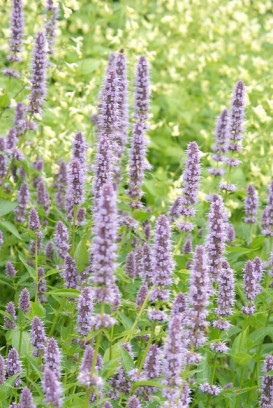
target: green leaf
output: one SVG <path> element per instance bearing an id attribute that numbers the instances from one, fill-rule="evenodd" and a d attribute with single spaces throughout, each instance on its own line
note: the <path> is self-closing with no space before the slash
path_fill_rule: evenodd
<path id="1" fill-rule="evenodd" d="M 19 258 L 29 273 L 32 279 L 34 280 L 36 279 L 35 275 L 35 271 L 34 268 L 33 268 L 27 264 L 23 256 L 21 255 L 23 254 L 19 254 Z"/>
<path id="2" fill-rule="evenodd" d="M 57 289 L 47 292 L 50 295 L 61 297 L 68 297 L 75 298 L 79 297 L 80 292 L 78 290 L 72 289 Z"/>
<path id="3" fill-rule="evenodd" d="M 12 202 L 5 200 L 0 200 L 0 216 L 3 216 L 11 212 L 16 208 L 17 204 L 17 203 Z"/>
<path id="4" fill-rule="evenodd" d="M 0 108 L 7 108 L 10 104 L 10 99 L 8 95 L 6 94 L 4 94 L 0 96 Z"/>
<path id="5" fill-rule="evenodd" d="M 122 362 L 123 367 L 126 373 L 127 373 L 135 368 L 133 360 L 127 350 L 125 350 L 123 346 L 120 343 L 119 345 L 119 349 L 120 355 Z"/>
<path id="6" fill-rule="evenodd" d="M 43 306 L 40 303 L 30 302 L 31 303 L 31 307 L 30 311 L 28 315 L 32 318 L 36 316 L 40 318 L 43 318 L 45 315 L 45 310 Z"/>
<path id="7" fill-rule="evenodd" d="M 20 240 L 21 240 L 21 237 L 16 227 L 15 226 L 15 225 L 8 221 L 0 221 L 0 226 L 1 226 L 10 232 L 17 238 Z"/>
<path id="8" fill-rule="evenodd" d="M 164 388 L 168 387 L 161 382 L 154 380 L 143 380 L 145 381 L 141 381 L 135 382 L 132 386 L 132 392 L 137 388 L 139 387 L 148 386 L 160 388 Z"/>
<path id="9" fill-rule="evenodd" d="M 26 331 L 22 331 L 22 333 L 19 329 L 15 328 L 17 329 L 12 330 L 11 338 L 12 342 L 12 346 L 17 350 L 19 351 L 20 337 L 21 335 L 21 347 L 20 356 L 26 356 L 30 351 L 30 333 Z"/>
<path id="10" fill-rule="evenodd" d="M 87 241 L 89 233 L 88 232 L 88 236 L 87 233 L 78 244 L 74 254 L 74 257 L 77 267 L 80 271 L 84 269 L 88 265 L 89 261 L 89 254 L 87 246 Z"/>
<path id="11" fill-rule="evenodd" d="M 260 328 L 252 332 L 249 337 L 251 341 L 252 341 L 254 345 L 258 345 L 262 342 L 263 342 L 264 337 L 269 336 L 273 341 L 273 328 L 271 327 L 262 327 L 264 328 Z"/>

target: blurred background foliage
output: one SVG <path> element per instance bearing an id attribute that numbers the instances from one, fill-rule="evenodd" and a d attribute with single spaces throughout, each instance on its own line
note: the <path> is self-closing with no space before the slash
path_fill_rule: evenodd
<path id="1" fill-rule="evenodd" d="M 242 196 L 249 178 L 262 193 L 262 199 L 265 200 L 267 187 L 271 180 L 273 147 L 271 141 L 273 134 L 271 110 L 273 106 L 273 10 L 271 0 L 143 0 L 137 1 L 65 0 L 60 2 L 57 45 L 48 72 L 48 96 L 38 134 L 24 152 L 45 157 L 48 177 L 57 172 L 57 161 L 62 157 L 69 159 L 72 136 L 77 131 L 82 131 L 90 144 L 90 163 L 93 155 L 94 128 L 89 116 L 97 110 L 97 98 L 103 79 L 109 53 L 124 49 L 128 59 L 128 71 L 131 107 L 133 103 L 134 72 L 137 58 L 144 53 L 151 65 L 151 115 L 148 136 L 150 140 L 149 159 L 154 168 L 144 184 L 148 202 L 164 208 L 178 193 L 181 186 L 179 179 L 185 160 L 185 148 L 190 141 L 197 140 L 203 155 L 203 185 L 201 199 L 209 192 L 214 184 L 206 169 L 210 164 L 210 154 L 216 119 L 224 107 L 229 108 L 234 84 L 240 79 L 245 82 L 247 92 L 244 149 L 241 156 L 243 165 L 232 174 L 241 190 L 226 203 L 231 208 L 242 208 Z M 2 77 L 0 81 L 0 106 L 3 111 L 1 122 L 1 133 L 5 133 L 12 123 L 13 111 L 5 108 L 8 100 L 13 106 L 16 101 L 27 99 L 30 74 L 30 63 L 34 34 L 43 28 L 44 18 L 44 1 L 25 2 L 26 31 L 20 82 Z M 1 33 L 0 46 L 3 66 L 8 49 L 9 25 L 11 1 L 0 0 Z"/>

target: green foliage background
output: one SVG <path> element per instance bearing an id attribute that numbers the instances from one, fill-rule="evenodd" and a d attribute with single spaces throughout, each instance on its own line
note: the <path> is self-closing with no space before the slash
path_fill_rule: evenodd
<path id="1" fill-rule="evenodd" d="M 72 135 L 77 130 L 82 130 L 90 143 L 93 139 L 93 128 L 89 118 L 96 110 L 97 95 L 100 89 L 109 52 L 124 48 L 129 64 L 130 90 L 133 91 L 135 63 L 140 54 L 146 55 L 151 65 L 152 105 L 151 127 L 149 133 L 151 141 L 149 157 L 155 169 L 154 176 L 166 182 L 166 191 L 172 194 L 171 187 L 168 183 L 169 172 L 180 175 L 179 168 L 184 158 L 184 149 L 189 141 L 197 140 L 203 152 L 208 152 L 212 143 L 216 118 L 224 107 L 229 107 L 233 85 L 240 79 L 246 82 L 247 96 L 246 128 L 243 157 L 244 165 L 240 171 L 241 183 L 252 173 L 252 181 L 258 187 L 269 184 L 272 172 L 270 156 L 272 152 L 271 141 L 272 134 L 273 80 L 271 72 L 273 56 L 273 17 L 271 0 L 234 0 L 152 1 L 103 1 L 67 0 L 60 2 L 59 25 L 56 53 L 49 71 L 49 90 L 43 123 L 40 130 L 39 140 L 35 140 L 35 150 L 49 161 L 68 154 Z M 29 65 L 34 33 L 42 29 L 44 2 L 38 1 L 25 4 L 26 25 L 24 57 L 22 83 L 26 87 L 17 98 L 27 97 L 29 80 Z M 1 55 L 3 61 L 8 47 L 10 2 L 1 0 Z M 13 114 L 5 112 L 2 129 L 8 128 Z M 0 84 L 2 96 L 5 92 L 7 79 L 2 77 Z M 207 153 L 202 164 L 207 166 Z"/>

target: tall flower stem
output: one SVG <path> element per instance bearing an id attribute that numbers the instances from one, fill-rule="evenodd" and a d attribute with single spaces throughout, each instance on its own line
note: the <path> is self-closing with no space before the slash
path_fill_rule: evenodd
<path id="1" fill-rule="evenodd" d="M 35 303 L 37 303 L 38 295 L 39 280 L 38 269 L 38 237 L 36 237 L 35 244 Z"/>
<path id="2" fill-rule="evenodd" d="M 130 331 L 130 333 L 126 339 L 125 342 L 129 343 L 130 342 L 135 330 L 138 323 L 148 302 L 149 301 L 150 293 L 152 292 L 149 292 L 146 297 L 143 303 L 137 316 L 136 317 L 135 321 Z"/>

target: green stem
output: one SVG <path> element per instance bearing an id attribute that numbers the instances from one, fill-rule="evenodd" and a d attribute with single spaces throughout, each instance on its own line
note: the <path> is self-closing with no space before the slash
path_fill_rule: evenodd
<path id="1" fill-rule="evenodd" d="M 174 253 L 175 255 L 179 254 L 179 250 L 182 243 L 183 238 L 183 234 L 181 232 L 181 235 L 175 248 Z"/>
<path id="2" fill-rule="evenodd" d="M 53 337 L 52 336 L 54 332 L 59 319 L 61 313 L 64 308 L 65 305 L 67 300 L 68 299 L 64 298 L 63 299 L 59 307 L 59 309 L 54 320 L 52 325 L 51 328 L 49 335 L 49 337 Z"/>
<path id="3" fill-rule="evenodd" d="M 143 303 L 137 316 L 136 317 L 135 321 L 130 331 L 130 333 L 126 339 L 125 338 L 125 342 L 130 342 L 133 335 L 134 331 L 145 308 L 149 300 L 150 294 L 150 292 L 149 292 L 146 297 Z"/>
<path id="4" fill-rule="evenodd" d="M 155 332 L 156 324 L 154 321 L 152 328 L 151 327 L 151 332 L 149 340 L 147 344 L 147 346 L 143 356 L 140 364 L 138 370 L 138 374 L 140 374 L 144 365 L 145 361 L 149 351 L 151 345 L 154 338 Z"/>

